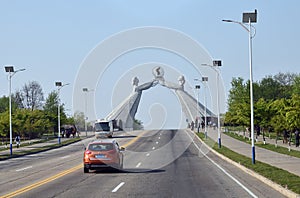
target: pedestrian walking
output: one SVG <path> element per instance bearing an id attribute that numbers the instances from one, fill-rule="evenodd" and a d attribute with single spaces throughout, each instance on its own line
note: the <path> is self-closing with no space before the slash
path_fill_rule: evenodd
<path id="1" fill-rule="evenodd" d="M 191 129 L 193 132 L 194 128 L 194 123 L 195 122 L 191 121 Z"/>
<path id="2" fill-rule="evenodd" d="M 20 136 L 18 134 L 15 139 L 15 141 L 18 149 L 20 146 Z"/>

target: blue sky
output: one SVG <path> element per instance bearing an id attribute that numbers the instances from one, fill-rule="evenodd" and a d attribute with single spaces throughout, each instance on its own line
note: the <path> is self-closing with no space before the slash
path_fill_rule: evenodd
<path id="1" fill-rule="evenodd" d="M 298 62 L 300 41 L 299 39 L 300 29 L 298 25 L 300 1 L 296 0 L 283 1 L 279 0 L 231 0 L 223 1 L 219 0 L 157 1 L 78 1 L 62 1 L 58 0 L 44 1 L 31 0 L 23 1 L 12 0 L 8 1 L 0 0 L 0 65 L 14 65 L 16 69 L 21 68 L 27 68 L 24 72 L 16 74 L 13 78 L 13 91 L 20 88 L 26 83 L 33 80 L 38 81 L 42 86 L 45 96 L 55 88 L 54 81 L 60 81 L 71 84 L 61 89 L 61 99 L 69 113 L 73 114 L 72 103 L 73 85 L 82 62 L 95 47 L 105 39 L 119 32 L 133 28 L 147 26 L 156 26 L 170 28 L 184 33 L 200 43 L 214 59 L 221 59 L 223 63 L 221 73 L 226 92 L 230 89 L 230 83 L 233 77 L 242 77 L 249 80 L 248 41 L 248 33 L 237 24 L 222 23 L 222 19 L 231 19 L 240 21 L 243 12 L 258 10 L 258 22 L 255 26 L 257 33 L 253 41 L 253 72 L 254 80 L 258 81 L 267 75 L 274 75 L 280 72 L 299 72 L 299 66 Z M 145 122 L 149 122 L 149 114 L 145 110 L 154 101 L 152 96 L 161 94 L 168 104 L 178 105 L 175 99 L 169 99 L 174 95 L 157 87 L 146 93 L 141 102 L 141 109 L 137 116 Z M 97 117 L 104 117 L 111 109 L 111 105 L 103 104 L 102 100 L 112 100 L 112 95 L 104 99 L 101 92 L 110 90 L 100 89 L 102 83 L 98 83 L 99 90 L 89 94 L 100 102 L 88 108 L 97 108 Z M 136 61 L 125 61 L 119 64 L 140 64 L 161 61 L 163 58 L 157 58 L 157 52 L 138 52 L 130 58 Z M 8 95 L 8 87 L 7 76 L 3 69 L 2 75 L 0 72 L 0 96 Z M 166 128 L 175 126 L 170 112 L 166 124 Z M 177 58 L 170 56 L 169 60 L 162 63 L 174 64 Z M 189 70 L 186 75 L 193 79 L 193 71 Z M 174 67 L 182 73 L 186 72 L 179 66 Z M 136 59 L 142 54 L 147 58 Z M 112 71 L 106 75 L 112 75 L 117 71 Z M 170 77 L 170 81 L 176 81 L 175 77 Z M 145 77 L 142 82 L 151 81 Z M 129 70 L 135 65 L 127 65 Z M 145 71 L 151 73 L 151 67 Z M 124 92 L 124 96 L 130 92 Z M 213 104 L 209 104 L 213 110 Z M 190 86 L 194 86 L 192 81 Z M 87 116 L 92 119 L 92 115 Z"/>

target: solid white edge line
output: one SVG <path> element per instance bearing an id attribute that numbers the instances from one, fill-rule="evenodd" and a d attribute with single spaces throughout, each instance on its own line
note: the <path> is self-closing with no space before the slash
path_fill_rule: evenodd
<path id="1" fill-rule="evenodd" d="M 29 166 L 21 169 L 17 169 L 16 172 L 22 171 L 28 169 L 32 168 L 32 166 Z"/>
<path id="2" fill-rule="evenodd" d="M 241 183 L 235 178 L 231 175 L 224 169 L 214 161 L 205 154 L 196 144 L 188 132 L 187 133 L 191 139 L 196 148 L 210 161 L 218 168 L 230 178 L 235 182 L 241 187 L 249 194 L 253 197 L 256 198 L 258 198 L 253 192 Z"/>
<path id="3" fill-rule="evenodd" d="M 113 193 L 117 192 L 125 183 L 126 182 L 121 182 L 119 185 L 112 190 Z"/>

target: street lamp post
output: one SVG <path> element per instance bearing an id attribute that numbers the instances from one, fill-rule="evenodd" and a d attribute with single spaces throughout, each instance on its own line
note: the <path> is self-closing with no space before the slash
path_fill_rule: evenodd
<path id="1" fill-rule="evenodd" d="M 84 125 L 85 123 L 85 128 L 86 138 L 87 136 L 87 119 L 88 121 L 87 112 L 87 93 L 90 92 L 94 91 L 94 89 L 91 89 L 91 90 L 87 88 L 83 88 L 83 92 L 85 93 L 85 113 L 84 111 L 85 116 L 84 123 L 85 121 Z"/>
<path id="2" fill-rule="evenodd" d="M 249 56 L 250 84 L 250 99 L 251 119 L 251 127 L 250 125 L 251 131 L 251 137 L 252 155 L 252 164 L 255 164 L 255 154 L 254 135 L 254 117 L 253 90 L 253 82 L 252 63 L 252 38 L 254 38 L 256 32 L 254 30 L 254 32 L 252 36 L 252 27 L 251 23 L 256 23 L 257 21 L 257 10 L 253 11 L 255 12 L 249 13 L 243 13 L 243 18 L 242 22 L 235 21 L 231 20 L 222 20 L 225 22 L 236 23 L 240 25 L 248 32 L 249 36 Z M 244 25 L 244 23 L 248 23 L 248 27 Z"/>
<path id="3" fill-rule="evenodd" d="M 10 155 L 12 156 L 13 153 L 12 148 L 12 115 L 11 98 L 11 80 L 14 75 L 15 74 L 20 71 L 24 71 L 26 69 L 21 69 L 14 71 L 14 67 L 12 66 L 5 66 L 5 71 L 9 73 L 9 119 L 10 135 Z"/>
<path id="4" fill-rule="evenodd" d="M 62 82 L 55 82 L 55 84 L 58 88 L 57 94 L 58 96 L 58 102 L 57 100 L 58 104 L 58 144 L 61 144 L 61 135 L 60 120 L 60 99 L 59 97 L 60 93 L 60 89 L 65 86 L 69 85 L 69 83 L 63 85 Z"/>
<path id="5" fill-rule="evenodd" d="M 204 118 L 205 126 L 205 138 L 207 138 L 207 109 L 206 94 L 206 82 L 208 81 L 208 77 L 202 77 L 202 81 L 204 82 L 204 98 L 205 112 L 205 120 Z"/>
<path id="6" fill-rule="evenodd" d="M 220 149 L 221 147 L 221 139 L 220 122 L 220 112 L 219 95 L 219 73 L 218 69 L 215 68 L 218 67 L 222 66 L 222 64 L 221 60 L 213 60 L 213 65 L 206 64 L 202 64 L 202 66 L 208 66 L 212 68 L 214 71 L 215 69 L 216 75 L 216 80 L 217 90 L 216 88 L 217 92 L 217 121 L 218 123 L 217 122 L 218 139 L 218 145 Z"/>
<path id="7" fill-rule="evenodd" d="M 200 115 L 198 114 L 200 114 L 199 110 L 200 112 L 199 108 L 200 110 L 199 105 L 199 99 L 200 85 L 195 85 L 195 89 L 198 90 L 197 93 L 197 108 L 196 119 L 196 123 L 195 121 L 196 125 L 198 134 L 199 132 L 199 119 Z M 194 79 L 197 80 L 199 79 Z"/>

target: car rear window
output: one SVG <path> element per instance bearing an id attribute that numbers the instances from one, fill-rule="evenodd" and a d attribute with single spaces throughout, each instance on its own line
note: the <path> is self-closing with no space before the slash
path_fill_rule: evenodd
<path id="1" fill-rule="evenodd" d="M 107 143 L 92 143 L 94 144 L 90 144 L 88 148 L 88 150 L 95 151 L 105 151 L 112 150 L 113 148 L 113 144 Z"/>

